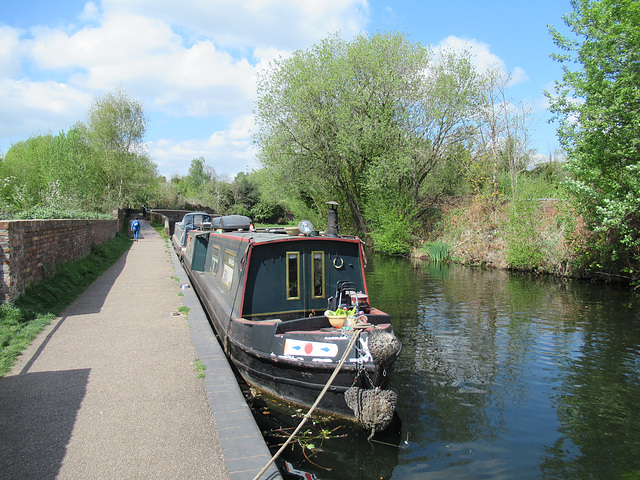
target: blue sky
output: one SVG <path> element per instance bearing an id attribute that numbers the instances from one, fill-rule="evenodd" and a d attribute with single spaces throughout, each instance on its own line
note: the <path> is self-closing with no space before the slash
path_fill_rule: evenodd
<path id="1" fill-rule="evenodd" d="M 149 154 L 163 176 L 185 175 L 193 158 L 202 157 L 220 175 L 231 175 L 258 167 L 251 139 L 253 103 L 256 97 L 255 75 L 273 59 L 310 46 L 332 33 L 340 32 L 345 40 L 360 32 L 400 31 L 424 45 L 470 48 L 479 70 L 495 64 L 514 78 L 506 94 L 516 102 L 530 103 L 533 109 L 532 146 L 545 156 L 558 148 L 554 126 L 547 123 L 549 116 L 543 90 L 552 90 L 553 81 L 560 79 L 561 67 L 548 56 L 556 50 L 546 26 L 563 27 L 562 15 L 570 11 L 569 0 L 448 0 L 444 1 L 372 0 L 133 0 L 54 1 L 49 0 L 0 0 L 0 152 L 6 152 L 12 143 L 35 135 L 65 131 L 78 121 L 83 121 L 93 98 L 119 87 L 143 103 L 149 122 L 147 137 Z"/>

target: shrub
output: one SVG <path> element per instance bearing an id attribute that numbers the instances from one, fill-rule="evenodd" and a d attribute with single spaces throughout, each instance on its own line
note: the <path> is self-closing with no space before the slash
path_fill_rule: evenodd
<path id="1" fill-rule="evenodd" d="M 373 241 L 375 250 L 386 255 L 406 255 L 411 252 L 412 244 L 412 233 L 416 223 L 409 217 L 400 216 L 391 211 L 378 217 L 376 228 L 370 235 Z"/>

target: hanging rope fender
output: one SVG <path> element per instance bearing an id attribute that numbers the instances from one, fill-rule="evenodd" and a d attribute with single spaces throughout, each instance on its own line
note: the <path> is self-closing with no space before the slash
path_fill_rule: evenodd
<path id="1" fill-rule="evenodd" d="M 305 415 L 298 426 L 287 440 L 255 477 L 253 480 L 258 480 L 275 461 L 295 437 L 309 418 L 331 385 L 333 381 L 344 364 L 347 358 L 347 357 L 360 335 L 361 331 L 372 326 L 369 324 L 358 324 L 354 326 L 354 333 L 340 361 L 334 370 L 331 376 L 316 400 L 309 410 Z"/>

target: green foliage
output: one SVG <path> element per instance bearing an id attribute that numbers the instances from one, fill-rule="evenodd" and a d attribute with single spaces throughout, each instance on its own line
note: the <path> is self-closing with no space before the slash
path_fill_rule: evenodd
<path id="1" fill-rule="evenodd" d="M 92 211 L 109 212 L 118 207 L 147 204 L 158 185 L 156 166 L 149 160 L 144 149 L 143 139 L 146 123 L 141 104 L 119 90 L 95 99 L 89 111 L 87 125 L 78 123 L 65 133 L 36 136 L 12 145 L 0 166 L 0 209 L 7 217 L 26 210 L 34 212 L 44 209 L 55 211 Z"/>
<path id="2" fill-rule="evenodd" d="M 186 177 L 182 178 L 178 185 L 178 190 L 188 198 L 197 197 L 204 188 L 206 184 L 215 179 L 215 171 L 206 167 L 205 159 L 202 157 L 192 159 L 188 174 Z"/>
<path id="3" fill-rule="evenodd" d="M 55 274 L 40 283 L 32 285 L 12 304 L 7 303 L 0 306 L 0 376 L 8 372 L 17 357 L 31 342 L 42 329 L 47 325 L 67 306 L 73 301 L 96 279 L 103 273 L 130 248 L 132 243 L 126 235 L 118 234 L 114 239 L 93 248 L 91 254 L 81 260 L 61 266 Z"/>
<path id="4" fill-rule="evenodd" d="M 508 265 L 512 268 L 518 269 L 533 270 L 538 269 L 544 262 L 544 258 L 538 233 L 539 232 L 538 203 L 533 197 L 514 200 L 508 214 L 508 224 L 506 228 L 505 235 L 508 247 L 506 258 Z"/>
<path id="5" fill-rule="evenodd" d="M 375 250 L 386 255 L 406 255 L 410 253 L 413 242 L 413 235 L 417 227 L 417 223 L 414 218 L 411 204 L 403 204 L 398 198 L 394 204 L 389 198 L 377 197 L 377 201 L 372 197 L 368 204 L 368 219 L 372 226 L 370 234 L 373 241 Z"/>
<path id="6" fill-rule="evenodd" d="M 568 154 L 570 178 L 567 183 L 587 224 L 594 233 L 589 246 L 598 252 L 599 262 L 592 267 L 599 269 L 622 268 L 638 276 L 640 251 L 640 97 L 638 90 L 640 79 L 640 4 L 635 0 L 571 0 L 573 12 L 564 17 L 564 21 L 572 31 L 572 35 L 563 35 L 557 30 L 551 29 L 555 44 L 565 52 L 553 56 L 563 64 L 564 74 L 562 80 L 556 83 L 556 97 L 549 94 L 552 109 L 560 123 L 558 131 L 560 139 Z"/>
<path id="7" fill-rule="evenodd" d="M 24 312 L 19 308 L 11 304 L 7 303 L 0 305 L 0 377 L 8 372 L 14 364 L 15 360 L 20 354 L 35 338 L 39 332 L 51 322 L 56 316 L 52 314 L 39 315 L 34 318 L 25 318 Z"/>
<path id="8" fill-rule="evenodd" d="M 276 203 L 270 203 L 263 201 L 259 201 L 251 208 L 250 216 L 254 221 L 264 223 L 276 223 L 284 217 L 286 213 L 283 205 Z"/>
<path id="9" fill-rule="evenodd" d="M 569 250 L 568 239 L 575 229 L 576 223 L 575 215 L 566 199 L 566 194 L 562 186 L 554 182 L 549 183 L 543 176 L 527 175 L 521 179 L 518 195 L 510 200 L 507 210 L 507 218 L 504 230 L 504 238 L 507 244 L 506 259 L 510 268 L 566 275 L 574 254 Z"/>
<path id="10" fill-rule="evenodd" d="M 193 365 L 198 379 L 204 379 L 206 376 L 205 372 L 206 368 L 206 366 L 199 360 L 201 359 L 196 358 Z"/>
<path id="11" fill-rule="evenodd" d="M 12 215 L 4 215 L 4 219 L 79 219 L 102 219 L 106 220 L 113 219 L 113 214 L 108 214 L 97 212 L 93 212 L 73 210 L 67 210 L 50 207 L 37 206 L 16 213 Z"/>
<path id="12" fill-rule="evenodd" d="M 92 173 L 93 178 L 99 181 L 104 192 L 102 196 L 113 205 L 120 207 L 144 204 L 151 193 L 147 190 L 157 176 L 156 167 L 147 156 L 144 143 L 147 122 L 142 104 L 138 101 L 131 98 L 121 90 L 117 89 L 102 96 L 95 98 L 87 116 L 87 133 L 89 145 L 96 151 L 96 163 Z"/>
<path id="13" fill-rule="evenodd" d="M 259 80 L 256 114 L 258 131 L 255 137 L 259 148 L 259 158 L 269 174 L 269 187 L 274 191 L 276 186 L 290 208 L 317 216 L 326 212 L 326 201 L 335 200 L 342 205 L 340 221 L 342 227 L 366 234 L 370 231 L 375 243 L 385 242 L 379 249 L 396 252 L 409 250 L 416 219 L 429 205 L 429 198 L 442 192 L 457 175 L 450 175 L 446 182 L 432 181 L 432 174 L 454 171 L 439 168 L 440 164 L 455 162 L 460 153 L 459 144 L 473 133 L 472 112 L 479 99 L 477 77 L 467 56 L 445 51 L 437 60 L 428 47 L 412 43 L 400 33 L 381 33 L 370 36 L 360 35 L 349 43 L 333 35 L 306 51 L 296 51 L 291 57 L 274 62 Z M 382 208 L 378 207 L 382 197 L 391 203 Z M 397 212 L 409 214 L 409 218 L 398 219 Z M 393 206 L 396 198 L 403 208 Z M 401 236 L 397 239 L 391 239 L 396 232 Z"/>
<path id="14" fill-rule="evenodd" d="M 543 171 L 542 174 L 533 173 L 529 173 L 520 177 L 519 186 L 516 198 L 526 197 L 540 199 L 560 198 L 567 199 L 566 189 L 561 178 L 553 174 L 549 176 L 547 171 Z"/>
<path id="15" fill-rule="evenodd" d="M 547 184 L 552 185 L 556 188 L 567 180 L 567 174 L 564 163 L 557 160 L 551 160 L 537 165 L 528 172 L 526 176 L 530 178 L 538 178 L 544 180 Z"/>

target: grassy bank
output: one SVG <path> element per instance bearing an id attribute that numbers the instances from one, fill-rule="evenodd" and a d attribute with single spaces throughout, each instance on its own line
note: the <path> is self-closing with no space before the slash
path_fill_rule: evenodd
<path id="1" fill-rule="evenodd" d="M 22 351 L 28 346 L 42 329 L 47 325 L 81 294 L 85 289 L 121 257 L 133 244 L 126 234 L 118 234 L 115 238 L 101 245 L 93 247 L 91 254 L 80 260 L 61 266 L 55 274 L 41 283 L 32 285 L 13 303 L 7 303 L 0 306 L 0 376 L 6 374 Z"/>
<path id="2" fill-rule="evenodd" d="M 440 207 L 440 218 L 430 240 L 414 254 L 435 261 L 451 261 L 468 265 L 521 270 L 567 276 L 576 274 L 578 269 L 577 263 L 579 244 L 584 235 L 583 225 L 565 200 L 529 197 L 519 199 L 493 198 L 472 196 L 463 198 L 451 199 Z"/>

